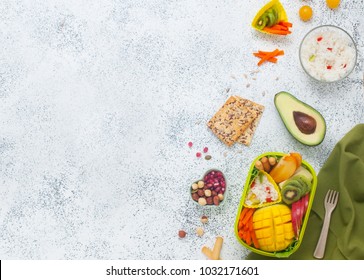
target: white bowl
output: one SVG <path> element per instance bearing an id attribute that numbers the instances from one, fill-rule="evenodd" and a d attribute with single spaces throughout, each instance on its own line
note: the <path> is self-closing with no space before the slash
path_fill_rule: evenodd
<path id="1" fill-rule="evenodd" d="M 314 79 L 323 82 L 336 82 L 345 79 L 353 70 L 357 61 L 357 49 L 354 40 L 346 31 L 339 27 L 331 25 L 323 25 L 314 28 L 305 35 L 300 45 L 299 52 L 300 63 L 307 74 Z"/>

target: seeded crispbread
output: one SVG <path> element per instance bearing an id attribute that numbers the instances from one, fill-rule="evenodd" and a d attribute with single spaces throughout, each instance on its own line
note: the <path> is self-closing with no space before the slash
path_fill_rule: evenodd
<path id="1" fill-rule="evenodd" d="M 247 99 L 243 98 L 239 96 L 234 96 L 239 102 L 250 109 L 256 113 L 256 117 L 251 123 L 245 131 L 241 134 L 237 140 L 237 142 L 245 145 L 248 146 L 250 145 L 253 137 L 255 133 L 257 127 L 263 114 L 265 108 L 263 105 L 259 104 Z"/>
<path id="2" fill-rule="evenodd" d="M 230 96 L 224 104 L 219 110 L 209 121 L 207 125 L 218 138 L 228 146 L 233 145 L 242 134 L 249 126 L 257 116 L 256 112 L 248 107 L 243 105 L 235 96 Z"/>

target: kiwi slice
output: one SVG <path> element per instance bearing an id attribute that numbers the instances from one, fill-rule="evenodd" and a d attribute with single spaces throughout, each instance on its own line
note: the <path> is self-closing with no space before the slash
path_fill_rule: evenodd
<path id="1" fill-rule="evenodd" d="M 302 195 L 307 194 L 309 192 L 310 192 L 312 185 L 311 181 L 306 177 L 302 175 L 298 175 L 294 176 L 286 183 L 291 184 L 291 181 L 298 181 L 301 186 L 302 191 Z"/>
<path id="2" fill-rule="evenodd" d="M 277 23 L 278 18 L 276 18 L 275 14 L 273 9 L 269 9 L 266 13 L 266 15 L 268 18 L 267 26 L 270 27 L 271 27 Z"/>
<path id="3" fill-rule="evenodd" d="M 282 196 L 282 200 L 287 204 L 289 205 L 299 200 L 302 195 L 302 191 L 301 188 L 290 184 L 288 184 L 284 186 L 281 191 Z"/>
<path id="4" fill-rule="evenodd" d="M 312 184 L 311 179 L 310 181 L 307 177 L 300 175 L 299 181 L 300 179 L 301 183 L 305 184 L 306 188 L 306 190 L 304 194 L 306 194 L 310 192 L 312 187 Z"/>
<path id="5" fill-rule="evenodd" d="M 302 184 L 298 178 L 294 179 L 296 178 L 292 178 L 288 180 L 287 180 L 282 187 L 282 189 L 285 187 L 289 185 L 294 186 L 300 189 L 301 189 L 301 193 L 303 193 L 302 188 L 303 187 Z M 305 189 L 305 186 L 304 187 Z"/>
<path id="6" fill-rule="evenodd" d="M 261 16 L 256 24 L 256 27 L 259 29 L 263 29 L 267 24 L 268 18 L 264 15 L 262 16 Z"/>
<path id="7" fill-rule="evenodd" d="M 278 23 L 279 19 L 279 15 L 278 10 L 277 10 L 273 8 L 272 7 L 272 11 L 275 17 L 276 21 L 275 23 Z"/>

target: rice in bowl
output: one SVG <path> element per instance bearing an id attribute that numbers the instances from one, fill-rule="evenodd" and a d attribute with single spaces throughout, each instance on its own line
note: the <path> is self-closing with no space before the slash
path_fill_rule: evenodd
<path id="1" fill-rule="evenodd" d="M 300 57 L 300 61 L 302 66 L 309 76 L 319 81 L 332 82 L 341 80 L 348 76 L 355 67 L 357 56 L 357 51 L 354 43 L 350 35 L 339 27 L 327 25 L 317 27 L 310 31 L 304 38 L 301 44 L 299 53 Z"/>

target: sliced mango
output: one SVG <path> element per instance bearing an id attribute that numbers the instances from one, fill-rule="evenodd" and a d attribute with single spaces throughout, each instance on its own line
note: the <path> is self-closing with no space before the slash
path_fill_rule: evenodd
<path id="1" fill-rule="evenodd" d="M 256 210 L 253 215 L 253 226 L 259 245 L 260 249 L 265 251 L 272 252 L 280 251 L 285 249 L 291 244 L 294 239 L 294 235 L 292 223 L 291 218 L 291 209 L 287 206 L 283 204 L 276 204 Z"/>
<path id="2" fill-rule="evenodd" d="M 270 27 L 278 23 L 279 22 L 287 22 L 288 18 L 285 10 L 283 6 L 280 2 L 279 0 L 272 0 L 262 7 L 258 12 L 254 18 L 252 22 L 252 27 L 260 32 L 262 32 L 268 34 L 273 34 L 262 29 L 265 27 Z"/>

